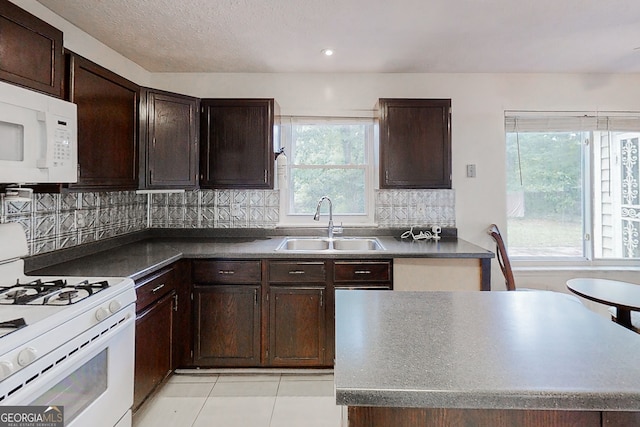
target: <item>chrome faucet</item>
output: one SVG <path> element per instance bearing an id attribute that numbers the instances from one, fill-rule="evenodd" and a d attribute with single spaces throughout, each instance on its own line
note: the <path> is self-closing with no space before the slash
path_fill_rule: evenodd
<path id="1" fill-rule="evenodd" d="M 332 239 L 334 234 L 334 230 L 332 210 L 332 204 L 331 199 L 327 196 L 323 196 L 318 202 L 315 214 L 312 220 L 319 221 L 320 214 L 320 210 L 323 200 L 327 200 L 329 204 L 329 216 L 328 231 L 328 235 L 329 239 Z"/>

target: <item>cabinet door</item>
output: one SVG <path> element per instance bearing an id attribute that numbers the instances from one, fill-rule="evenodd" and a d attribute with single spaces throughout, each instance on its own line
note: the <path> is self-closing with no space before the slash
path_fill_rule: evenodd
<path id="1" fill-rule="evenodd" d="M 63 56 L 62 52 L 63 44 L 63 32 L 25 11 L 7 0 L 0 0 L 0 79 L 46 93 L 58 97 L 62 97 Z"/>
<path id="2" fill-rule="evenodd" d="M 153 390 L 172 371 L 172 340 L 173 306 L 175 291 L 172 291 L 137 316 L 136 322 L 135 345 L 134 401 L 133 409 L 137 408 Z"/>
<path id="3" fill-rule="evenodd" d="M 144 135 L 146 151 L 141 155 L 141 187 L 150 189 L 157 188 L 194 188 L 197 184 L 197 157 L 198 147 L 197 140 L 196 117 L 197 99 L 175 94 L 149 90 L 146 94 L 146 112 L 147 121 Z"/>
<path id="4" fill-rule="evenodd" d="M 322 366 L 324 362 L 326 336 L 325 313 L 325 288 L 306 287 L 271 286 L 269 293 L 269 345 L 268 354 L 270 366 Z"/>
<path id="5" fill-rule="evenodd" d="M 451 188 L 451 99 L 379 99 L 380 115 L 380 188 L 386 189 L 399 188 Z"/>
<path id="6" fill-rule="evenodd" d="M 69 100 L 77 104 L 78 126 L 78 184 L 70 184 L 70 188 L 92 190 L 132 190 L 137 188 L 138 154 L 137 149 L 138 137 L 137 132 L 139 87 L 133 83 L 100 66 L 74 54 L 69 56 L 70 72 Z"/>
<path id="7" fill-rule="evenodd" d="M 260 287 L 256 285 L 213 285 L 209 286 L 195 286 L 193 308 L 195 312 L 195 338 L 194 365 L 199 366 L 260 366 Z"/>
<path id="8" fill-rule="evenodd" d="M 173 338 L 173 362 L 172 369 L 192 365 L 192 338 L 193 332 L 191 310 L 191 263 L 187 260 L 180 260 L 175 265 L 175 271 L 174 276 L 176 292 L 174 309 Z"/>
<path id="9" fill-rule="evenodd" d="M 201 177 L 200 184 L 202 188 L 273 188 L 273 174 L 274 164 L 273 143 L 274 99 L 202 99 L 201 104 L 201 114 L 200 121 L 201 131 L 200 170 Z"/>

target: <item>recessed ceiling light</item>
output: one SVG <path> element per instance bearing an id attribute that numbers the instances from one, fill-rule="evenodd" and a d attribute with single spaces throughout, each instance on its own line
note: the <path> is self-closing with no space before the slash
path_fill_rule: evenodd
<path id="1" fill-rule="evenodd" d="M 324 49 L 320 52 L 322 53 L 326 56 L 332 56 L 334 53 L 333 49 L 327 48 L 325 49 Z"/>

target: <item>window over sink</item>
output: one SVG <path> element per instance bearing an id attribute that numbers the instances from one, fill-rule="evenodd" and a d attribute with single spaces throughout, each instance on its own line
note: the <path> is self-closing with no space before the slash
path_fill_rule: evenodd
<path id="1" fill-rule="evenodd" d="M 378 129 L 373 118 L 299 117 L 282 117 L 280 127 L 280 147 L 284 147 L 287 162 L 286 183 L 279 182 L 281 205 L 281 222 L 288 225 L 318 225 L 313 219 L 319 199 L 326 195 L 332 200 L 334 224 L 374 224 L 375 144 Z M 321 224 L 329 213 L 329 205 L 325 202 L 321 208 Z M 283 178 L 278 173 L 278 180 Z"/>
<path id="2" fill-rule="evenodd" d="M 553 113 L 507 112 L 505 116 L 507 176 L 507 236 L 510 255 L 520 259 L 535 258 L 601 260 L 640 259 L 640 197 L 639 193 L 640 173 L 638 153 L 640 149 L 640 113 Z"/>

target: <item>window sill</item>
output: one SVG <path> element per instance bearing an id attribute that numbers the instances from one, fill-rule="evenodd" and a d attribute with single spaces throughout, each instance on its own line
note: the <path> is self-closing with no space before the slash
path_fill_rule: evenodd
<path id="1" fill-rule="evenodd" d="M 640 260 L 632 259 L 634 260 L 599 260 L 595 261 L 581 260 L 553 260 L 523 261 L 511 260 L 512 270 L 520 272 L 535 272 L 548 271 L 552 272 L 567 271 L 583 271 L 587 272 L 604 271 L 640 271 Z"/>

